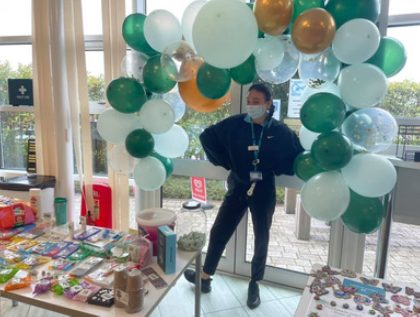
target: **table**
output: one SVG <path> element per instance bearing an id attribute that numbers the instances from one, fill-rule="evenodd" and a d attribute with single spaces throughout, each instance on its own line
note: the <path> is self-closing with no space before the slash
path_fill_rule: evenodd
<path id="1" fill-rule="evenodd" d="M 36 295 L 32 294 L 34 283 L 29 287 L 22 289 L 7 292 L 3 291 L 6 284 L 0 284 L 0 296 L 49 310 L 69 315 L 81 317 L 102 316 L 116 316 L 120 317 L 129 316 L 149 316 L 174 285 L 191 263 L 195 260 L 195 267 L 197 272 L 201 272 L 201 250 L 192 252 L 181 251 L 177 250 L 176 273 L 169 275 L 165 275 L 157 263 L 155 256 L 152 266 L 162 278 L 166 281 L 169 286 L 167 288 L 156 290 L 151 284 L 147 283 L 146 286 L 149 292 L 145 297 L 144 302 L 144 307 L 141 312 L 133 314 L 127 314 L 124 308 L 117 308 L 113 306 L 110 308 L 102 307 L 68 299 L 62 296 L 57 296 L 52 292 Z M 195 317 L 200 316 L 201 308 L 200 302 L 201 298 L 201 275 L 196 273 L 195 302 Z M 38 269 L 41 271 L 42 267 Z"/>
<path id="2" fill-rule="evenodd" d="M 372 310 L 373 302 L 369 305 L 361 305 L 364 307 L 362 311 L 357 310 L 353 295 L 348 300 L 336 298 L 333 294 L 333 287 L 326 287 L 329 293 L 321 296 L 319 300 L 315 300 L 315 294 L 310 292 L 310 285 L 316 278 L 309 275 L 308 281 L 305 287 L 294 317 L 305 317 L 310 316 L 310 313 L 315 312 L 320 316 L 324 317 L 352 317 L 375 316 L 382 315 L 376 309 L 374 315 L 369 314 L 369 310 Z M 409 309 L 413 310 L 413 305 L 416 298 L 412 295 L 406 295 L 406 285 L 398 283 L 392 283 L 383 279 L 367 277 L 360 274 L 352 278 L 343 276 L 339 274 L 330 276 L 336 277 L 347 286 L 353 286 L 358 287 L 355 293 L 357 295 L 362 295 L 367 297 L 374 292 L 381 292 L 389 302 L 388 304 L 382 303 L 381 306 L 384 307 L 388 306 L 393 311 L 396 307 L 396 303 L 390 297 L 395 295 L 409 298 L 410 305 L 406 305 L 400 304 L 400 307 L 407 310 Z M 399 287 L 402 289 L 395 294 L 384 290 L 382 283 L 395 287 Z M 366 284 L 362 282 L 361 277 L 369 280 L 372 282 L 376 281 L 379 283 L 375 286 Z M 315 264 L 312 268 L 312 272 L 322 269 L 323 265 Z M 388 316 L 402 316 L 401 313 L 394 312 L 390 312 Z M 319 310 L 315 307 L 321 303 L 324 309 Z M 342 269 L 330 268 L 341 273 Z M 331 305 L 331 301 L 337 302 L 335 307 Z M 344 303 L 349 305 L 348 309 L 343 308 Z M 339 290 L 339 286 L 334 286 L 335 290 Z"/>

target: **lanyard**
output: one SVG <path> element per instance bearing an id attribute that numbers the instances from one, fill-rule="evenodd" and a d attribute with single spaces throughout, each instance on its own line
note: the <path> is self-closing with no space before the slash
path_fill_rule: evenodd
<path id="1" fill-rule="evenodd" d="M 254 165 L 254 169 L 257 170 L 257 166 L 259 162 L 258 158 L 262 142 L 264 129 L 266 125 L 266 121 L 264 121 L 264 123 L 262 125 L 262 129 L 258 142 L 258 149 L 254 151 L 254 161 L 251 163 Z M 254 125 L 252 121 L 251 122 L 252 138 L 253 146 L 256 146 L 256 142 L 254 129 Z"/>

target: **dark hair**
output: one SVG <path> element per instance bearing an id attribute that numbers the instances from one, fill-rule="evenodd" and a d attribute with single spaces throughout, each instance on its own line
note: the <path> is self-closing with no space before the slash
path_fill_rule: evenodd
<path id="1" fill-rule="evenodd" d="M 250 87 L 248 91 L 254 90 L 260 92 L 264 94 L 266 102 L 274 100 L 273 99 L 273 92 L 271 88 L 268 85 L 261 83 L 257 84 L 254 84 Z M 272 103 L 269 111 L 268 118 L 270 120 L 272 118 L 275 108 L 273 103 Z"/>

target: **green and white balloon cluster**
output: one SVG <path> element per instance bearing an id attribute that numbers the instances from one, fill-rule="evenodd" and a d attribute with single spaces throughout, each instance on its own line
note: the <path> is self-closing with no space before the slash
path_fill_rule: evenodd
<path id="1" fill-rule="evenodd" d="M 366 5 L 379 7 L 379 0 L 363 0 L 352 1 L 353 7 L 347 6 L 351 1 L 339 0 L 331 0 L 326 3 L 326 8 L 341 25 L 335 34 L 330 46 L 321 53 L 313 55 L 301 54 L 299 66 L 299 76 L 307 85 L 302 95 L 303 105 L 300 112 L 300 117 L 303 125 L 299 134 L 300 142 L 306 151 L 300 154 L 295 161 L 294 168 L 296 175 L 305 182 L 301 192 L 302 203 L 309 215 L 323 221 L 331 221 L 340 218 L 348 229 L 354 232 L 366 234 L 375 232 L 380 226 L 386 212 L 379 198 L 390 192 L 395 186 L 397 179 L 396 170 L 389 160 L 377 154 L 391 146 L 397 136 L 398 126 L 392 115 L 378 106 L 387 93 L 388 78 L 398 73 L 405 66 L 406 54 L 401 42 L 391 38 L 381 37 L 375 23 L 376 19 L 369 19 L 362 14 L 358 17 L 356 9 Z M 350 11 L 347 18 L 343 11 L 346 7 Z"/>

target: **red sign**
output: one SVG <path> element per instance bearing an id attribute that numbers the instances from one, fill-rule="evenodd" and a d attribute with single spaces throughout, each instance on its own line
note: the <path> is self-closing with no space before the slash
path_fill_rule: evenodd
<path id="1" fill-rule="evenodd" d="M 198 201 L 206 203 L 206 189 L 205 178 L 199 177 L 191 177 L 191 178 L 192 198 Z"/>

